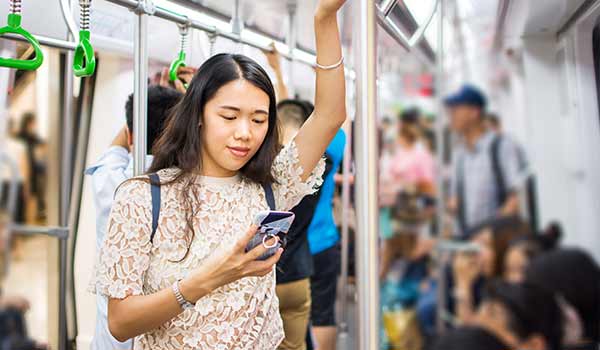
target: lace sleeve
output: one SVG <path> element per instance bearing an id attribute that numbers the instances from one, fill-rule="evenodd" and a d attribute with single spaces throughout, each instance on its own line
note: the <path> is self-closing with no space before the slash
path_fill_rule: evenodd
<path id="1" fill-rule="evenodd" d="M 134 180 L 125 183 L 118 189 L 108 222 L 107 235 L 100 252 L 95 274 L 95 292 L 109 297 L 122 299 L 129 295 L 143 295 L 143 283 L 144 275 L 149 266 L 151 245 L 150 241 L 151 229 L 151 202 L 150 189 L 148 183 Z"/>
<path id="2" fill-rule="evenodd" d="M 305 182 L 300 179 L 303 172 L 302 166 L 299 163 L 298 150 L 294 140 L 285 147 L 284 147 L 276 158 L 273 165 L 273 172 L 276 182 L 273 187 L 276 198 L 277 210 L 289 210 L 298 204 L 304 196 L 315 193 L 323 182 L 322 176 L 325 169 L 325 160 L 321 159 L 317 164 Z"/>

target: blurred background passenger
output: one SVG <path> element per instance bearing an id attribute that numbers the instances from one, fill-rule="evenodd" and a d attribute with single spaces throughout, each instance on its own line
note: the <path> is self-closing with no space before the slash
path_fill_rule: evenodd
<path id="1" fill-rule="evenodd" d="M 557 301 L 552 293 L 530 284 L 516 284 L 497 280 L 487 285 L 485 292 L 474 323 L 492 333 L 513 349 L 546 350 L 562 350 L 562 343 L 563 322 L 561 310 Z"/>
<path id="2" fill-rule="evenodd" d="M 525 236 L 521 236 L 510 242 L 508 249 L 505 255 L 503 276 L 505 280 L 515 283 L 522 282 L 525 278 L 525 271 L 530 261 L 539 255 L 552 250 L 557 247 L 562 236 L 562 229 L 558 223 L 551 223 L 544 231 L 539 234 L 529 234 Z"/>
<path id="3" fill-rule="evenodd" d="M 507 350 L 511 348 L 504 343 L 490 332 L 481 328 L 471 327 L 463 327 L 458 329 L 450 330 L 438 338 L 431 349 L 434 350 Z"/>
<path id="4" fill-rule="evenodd" d="M 565 320 L 565 336 L 563 340 L 564 350 L 571 350 L 579 349 L 586 350 L 597 350 L 600 339 L 600 267 L 588 253 L 580 249 L 574 248 L 563 248 L 543 254 L 532 260 L 526 271 L 526 281 L 539 286 L 555 294 L 563 304 Z"/>

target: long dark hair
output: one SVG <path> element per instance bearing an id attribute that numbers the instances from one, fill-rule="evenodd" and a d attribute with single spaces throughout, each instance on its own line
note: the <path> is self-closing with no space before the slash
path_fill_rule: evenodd
<path id="1" fill-rule="evenodd" d="M 275 181 L 271 171 L 273 162 L 279 150 L 279 129 L 277 123 L 276 98 L 272 83 L 265 70 L 257 63 L 248 57 L 237 54 L 218 54 L 210 58 L 199 68 L 182 99 L 173 109 L 160 136 L 153 145 L 152 152 L 154 159 L 147 173 L 154 173 L 165 168 L 178 168 L 179 172 L 174 178 L 161 181 L 162 186 L 181 181 L 184 189 L 181 198 L 182 209 L 185 213 L 188 236 L 188 249 L 179 262 L 186 258 L 195 234 L 193 220 L 199 209 L 199 194 L 197 186 L 192 186 L 202 169 L 202 142 L 200 129 L 203 124 L 205 106 L 215 95 L 219 89 L 228 83 L 240 79 L 245 80 L 265 92 L 269 96 L 268 129 L 264 140 L 256 154 L 240 169 L 241 175 L 249 181 L 260 184 L 270 184 Z"/>
<path id="2" fill-rule="evenodd" d="M 493 281 L 486 286 L 484 300 L 500 302 L 508 311 L 508 327 L 519 339 L 523 341 L 536 334 L 541 335 L 545 340 L 550 350 L 562 350 L 563 323 L 561 311 L 553 293 L 542 288 L 529 283 L 516 284 L 503 281 L 499 279 Z"/>
<path id="3" fill-rule="evenodd" d="M 541 255 L 533 259 L 526 271 L 526 281 L 544 288 L 560 295 L 576 310 L 583 323 L 584 336 L 589 341 L 596 343 L 600 341 L 600 267 L 588 253 L 578 248 L 562 248 Z"/>

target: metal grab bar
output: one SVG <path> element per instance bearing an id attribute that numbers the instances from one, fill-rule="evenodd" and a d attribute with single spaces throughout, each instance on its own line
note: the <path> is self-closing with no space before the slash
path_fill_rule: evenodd
<path id="1" fill-rule="evenodd" d="M 75 43 L 79 42 L 79 37 L 77 27 L 73 18 L 71 5 L 68 0 L 60 0 L 61 10 L 62 15 L 65 22 L 70 33 L 74 39 Z M 40 42 L 41 44 L 41 39 Z"/>
<path id="2" fill-rule="evenodd" d="M 187 16 L 178 14 L 166 9 L 157 6 L 148 8 L 139 4 L 143 4 L 143 0 L 105 0 L 132 10 L 147 8 L 143 11 L 148 15 L 151 15 L 176 23 L 183 25 L 188 25 L 192 28 L 196 29 L 237 42 L 265 51 L 272 51 L 269 46 L 262 45 L 246 38 L 244 38 L 239 34 L 222 31 L 215 27 L 189 18 Z M 305 59 L 291 55 L 289 52 L 281 52 L 280 55 L 289 60 L 297 61 L 315 68 L 315 63 Z"/>
<path id="3" fill-rule="evenodd" d="M 43 226 L 23 225 L 15 224 L 9 226 L 12 233 L 22 235 L 37 235 L 42 234 L 64 240 L 68 239 L 69 235 L 69 227 L 49 227 Z"/>
<path id="4" fill-rule="evenodd" d="M 377 19 L 380 25 L 384 27 L 399 43 L 408 49 L 410 49 L 419 43 L 423 37 L 425 32 L 431 23 L 436 12 L 438 4 L 440 0 L 435 0 L 425 22 L 413 33 L 411 37 L 407 37 L 406 35 L 389 16 L 393 9 L 397 3 L 397 0 L 393 0 L 387 2 L 381 6 L 377 6 Z"/>

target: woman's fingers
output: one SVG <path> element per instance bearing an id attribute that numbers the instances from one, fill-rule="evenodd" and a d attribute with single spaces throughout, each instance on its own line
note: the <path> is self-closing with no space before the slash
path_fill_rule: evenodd
<path id="1" fill-rule="evenodd" d="M 247 264 L 247 276 L 264 276 L 271 272 L 274 266 L 280 259 L 283 252 L 283 248 L 279 248 L 275 254 L 266 260 L 262 261 L 255 260 Z"/>
<path id="2" fill-rule="evenodd" d="M 261 256 L 267 252 L 267 251 L 272 248 L 266 248 L 269 247 L 273 247 L 279 240 L 280 239 L 276 236 L 274 237 L 269 239 L 265 241 L 265 244 L 260 244 L 255 247 L 246 254 L 246 261 L 252 261 L 256 260 Z"/>
<path id="3" fill-rule="evenodd" d="M 159 85 L 165 87 L 170 87 L 169 84 L 169 69 L 165 67 L 164 67 L 161 72 L 160 80 Z"/>
<path id="4" fill-rule="evenodd" d="M 259 228 L 255 225 L 251 225 L 253 226 L 250 226 L 246 233 L 237 240 L 235 247 L 236 252 L 239 252 L 244 253 L 247 246 L 250 241 L 254 236 Z"/>

